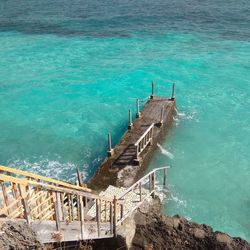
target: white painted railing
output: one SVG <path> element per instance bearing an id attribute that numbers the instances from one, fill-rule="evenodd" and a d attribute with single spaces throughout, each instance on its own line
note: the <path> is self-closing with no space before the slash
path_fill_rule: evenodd
<path id="1" fill-rule="evenodd" d="M 154 124 L 153 122 L 144 133 L 137 141 L 134 145 L 136 148 L 136 158 L 137 160 L 139 156 L 147 146 L 151 143 L 152 143 L 153 136 L 153 132 Z"/>
<path id="2" fill-rule="evenodd" d="M 156 173 L 162 171 L 162 184 L 165 188 L 166 184 L 167 170 L 171 167 L 167 166 L 165 167 L 157 168 L 153 170 L 144 176 L 135 183 L 129 188 L 125 190 L 125 191 L 122 195 L 118 197 L 117 201 L 121 204 L 123 203 L 122 208 L 123 206 L 123 210 L 127 210 L 121 214 L 121 218 L 117 221 L 116 225 L 119 225 L 127 218 L 142 204 L 144 200 L 148 198 L 152 195 L 153 197 L 155 196 L 156 188 L 156 183 L 160 183 L 158 182 L 160 181 L 156 182 Z M 131 193 L 135 194 L 134 196 L 137 200 L 132 201 L 134 204 L 134 206 L 129 208 L 130 209 L 126 209 L 126 204 L 130 198 L 131 197 Z"/>

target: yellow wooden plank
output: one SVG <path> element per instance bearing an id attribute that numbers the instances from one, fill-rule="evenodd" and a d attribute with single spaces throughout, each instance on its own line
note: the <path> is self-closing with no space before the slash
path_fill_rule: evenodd
<path id="1" fill-rule="evenodd" d="M 42 188 L 40 189 L 46 189 L 46 191 L 56 191 L 67 194 L 68 195 L 79 195 L 83 197 L 84 196 L 88 197 L 92 199 L 96 199 L 100 198 L 99 196 L 92 193 L 84 192 L 86 191 L 73 190 L 69 188 L 65 188 L 57 186 L 46 184 L 34 181 L 30 181 L 26 179 L 23 179 L 7 175 L 1 174 L 0 175 L 0 182 L 12 182 L 18 184 L 19 184 L 24 187 L 30 186 Z M 26 198 L 28 195 L 30 191 L 30 189 L 27 193 L 24 189 L 25 197 L 22 198 Z M 108 201 L 112 201 L 112 199 L 107 197 L 103 198 Z"/>
<path id="2" fill-rule="evenodd" d="M 42 220 L 51 220 L 52 218 L 51 217 L 53 216 L 54 212 L 54 210 L 51 210 L 40 219 Z"/>
<path id="3" fill-rule="evenodd" d="M 19 202 L 21 201 L 21 197 L 20 197 L 17 199 L 12 201 L 10 205 L 7 206 L 0 210 L 0 215 L 2 214 L 6 214 L 4 213 L 8 212 L 8 210 L 9 210 L 15 205 Z"/>
<path id="4" fill-rule="evenodd" d="M 22 215 L 20 216 L 22 217 L 24 209 L 23 210 L 23 206 L 21 206 L 17 208 L 8 215 L 8 217 L 13 218 L 11 219 L 18 217 L 18 215 Z"/>
<path id="5" fill-rule="evenodd" d="M 46 195 L 46 191 L 42 190 L 43 191 L 38 191 L 38 192 L 32 195 L 30 195 L 30 197 L 28 201 L 28 205 L 29 203 L 31 206 L 32 203 L 37 201 L 37 198 L 38 200 L 41 196 L 42 197 Z"/>
<path id="6" fill-rule="evenodd" d="M 52 204 L 48 206 L 46 206 L 48 207 L 43 210 L 38 214 L 37 213 L 37 218 L 38 218 L 47 211 L 51 209 L 53 206 L 53 204 Z"/>
<path id="7" fill-rule="evenodd" d="M 91 189 L 87 188 L 88 187 L 83 187 L 75 185 L 73 185 L 69 183 L 61 181 L 35 174 L 25 171 L 8 167 L 0 165 L 0 171 L 4 171 L 9 173 L 13 173 L 19 175 L 21 175 L 28 178 L 28 177 L 31 178 L 47 182 L 55 184 L 60 186 L 65 187 L 72 189 L 83 191 L 91 192 Z"/>
<path id="8" fill-rule="evenodd" d="M 32 213 L 34 210 L 39 208 L 47 203 L 49 202 L 47 201 L 50 201 L 53 197 L 54 196 L 49 196 L 48 198 L 44 200 L 40 203 L 38 203 L 40 204 L 32 209 L 31 210 Z M 48 205 L 50 205 L 49 203 Z"/>

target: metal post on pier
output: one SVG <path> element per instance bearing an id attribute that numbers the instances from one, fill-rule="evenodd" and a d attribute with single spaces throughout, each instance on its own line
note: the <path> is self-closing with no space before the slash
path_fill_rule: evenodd
<path id="1" fill-rule="evenodd" d="M 161 111 L 161 115 L 159 125 L 160 123 L 160 127 L 163 123 L 164 110 L 164 106 L 162 106 Z"/>
<path id="2" fill-rule="evenodd" d="M 96 199 L 96 215 L 97 229 L 98 237 L 100 237 L 100 226 L 101 218 L 100 214 L 101 215 L 100 211 L 101 207 L 100 204 L 100 200 L 98 199 Z"/>
<path id="3" fill-rule="evenodd" d="M 136 102 L 136 107 L 137 111 L 136 114 L 136 118 L 140 118 L 141 116 L 141 114 L 139 106 L 139 100 L 137 97 Z"/>
<path id="4" fill-rule="evenodd" d="M 163 186 L 165 189 L 166 185 L 166 181 L 167 169 L 165 168 L 163 169 L 164 173 L 163 172 L 164 176 L 163 179 L 164 177 L 163 182 Z"/>
<path id="5" fill-rule="evenodd" d="M 114 232 L 114 221 L 113 214 L 114 216 L 113 211 L 113 204 L 114 203 L 110 202 L 110 233 L 113 234 Z"/>
<path id="6" fill-rule="evenodd" d="M 150 98 L 151 99 L 155 98 L 154 97 L 154 81 L 152 81 L 152 92 Z"/>
<path id="7" fill-rule="evenodd" d="M 155 172 L 153 172 L 152 177 L 152 187 L 153 191 L 152 196 L 154 200 L 155 197 L 155 186 L 156 176 Z"/>
<path id="8" fill-rule="evenodd" d="M 117 230 L 116 226 L 117 220 L 117 201 L 116 196 L 114 196 L 113 205 L 114 209 L 113 213 L 114 211 L 113 218 L 113 227 L 114 237 L 117 237 Z"/>
<path id="9" fill-rule="evenodd" d="M 129 109 L 129 123 L 128 128 L 129 130 L 133 128 L 132 117 L 131 109 Z"/>
<path id="10" fill-rule="evenodd" d="M 112 147 L 111 136 L 110 132 L 109 134 L 108 132 L 108 152 L 107 150 L 108 157 L 111 157 L 113 155 L 114 151 Z"/>
<path id="11" fill-rule="evenodd" d="M 175 98 L 175 83 L 173 83 L 172 86 L 172 91 L 171 100 L 174 100 Z"/>

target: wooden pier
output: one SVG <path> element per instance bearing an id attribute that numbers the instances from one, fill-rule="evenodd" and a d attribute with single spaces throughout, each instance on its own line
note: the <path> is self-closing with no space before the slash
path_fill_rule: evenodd
<path id="1" fill-rule="evenodd" d="M 138 98 L 136 103 L 137 109 L 136 118 L 133 122 L 131 112 L 129 109 L 128 122 L 128 129 L 114 148 L 112 148 L 111 141 L 111 136 L 109 132 L 108 137 L 108 148 L 107 157 L 90 180 L 88 186 L 95 189 L 101 190 L 106 188 L 110 185 L 127 187 L 133 184 L 136 180 L 140 178 L 158 143 L 171 125 L 176 108 L 176 102 L 174 96 L 174 84 L 172 88 L 172 94 L 170 98 L 154 96 L 154 85 L 152 82 L 152 92 L 150 97 L 145 104 L 142 110 L 139 110 L 139 103 Z"/>

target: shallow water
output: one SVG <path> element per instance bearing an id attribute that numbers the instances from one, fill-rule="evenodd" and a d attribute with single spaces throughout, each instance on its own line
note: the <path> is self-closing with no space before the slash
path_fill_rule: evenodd
<path id="1" fill-rule="evenodd" d="M 208 223 L 216 229 L 250 240 L 250 224 L 249 219 L 250 197 L 249 193 L 250 187 L 249 145 L 250 137 L 250 74 L 250 2 L 245 0 L 236 1 L 162 1 L 96 1 L 76 0 L 71 2 L 65 1 L 4 1 L 0 3 L 0 141 L 0 163 L 56 177 L 74 181 L 77 166 L 84 172 L 87 181 L 106 155 L 106 134 L 110 130 L 115 144 L 127 127 L 127 110 L 132 107 L 135 111 L 135 98 L 146 98 L 150 92 L 150 81 L 154 79 L 156 86 L 156 94 L 170 96 L 172 81 L 176 84 L 177 105 L 179 114 L 170 133 L 161 143 L 165 153 L 158 149 L 148 168 L 172 165 L 168 177 L 170 193 L 168 204 L 163 211 L 169 214 L 180 214 L 201 223 Z M 173 153 L 173 159 L 168 158 Z"/>

